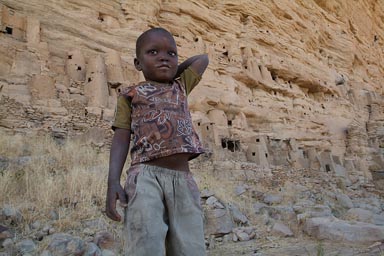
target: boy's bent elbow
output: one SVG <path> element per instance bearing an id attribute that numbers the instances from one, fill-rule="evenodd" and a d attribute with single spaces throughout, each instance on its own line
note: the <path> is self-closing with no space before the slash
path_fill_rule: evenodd
<path id="1" fill-rule="evenodd" d="M 206 65 L 210 64 L 209 63 L 209 58 L 207 53 L 201 55 L 203 60 L 206 62 Z"/>
<path id="2" fill-rule="evenodd" d="M 192 65 L 193 69 L 200 75 L 202 75 L 205 71 L 208 66 L 209 62 L 209 59 L 208 54 L 200 54 L 202 55 L 198 55 L 196 60 L 195 61 Z"/>
<path id="3" fill-rule="evenodd" d="M 204 69 L 204 70 L 206 69 L 209 63 L 209 59 L 208 54 L 204 53 L 206 54 L 203 54 L 199 55 L 199 59 L 201 63 L 200 65 L 205 68 Z"/>

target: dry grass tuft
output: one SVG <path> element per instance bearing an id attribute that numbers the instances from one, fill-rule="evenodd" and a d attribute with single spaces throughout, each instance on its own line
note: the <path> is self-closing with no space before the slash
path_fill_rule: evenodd
<path id="1" fill-rule="evenodd" d="M 30 223 L 37 219 L 44 217 L 48 218 L 50 212 L 55 211 L 59 216 L 60 229 L 66 229 L 82 220 L 100 216 L 104 206 L 106 186 L 106 179 L 108 171 L 108 153 L 99 151 L 91 146 L 82 144 L 72 140 L 67 140 L 62 146 L 49 136 L 35 137 L 16 135 L 9 135 L 0 131 L 0 159 L 4 164 L 0 165 L 0 208 L 7 204 L 21 210 L 25 221 Z"/>

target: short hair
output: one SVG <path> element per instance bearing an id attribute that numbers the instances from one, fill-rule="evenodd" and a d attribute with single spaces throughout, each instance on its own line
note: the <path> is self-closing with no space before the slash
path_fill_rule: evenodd
<path id="1" fill-rule="evenodd" d="M 145 39 L 149 34 L 158 32 L 167 34 L 173 39 L 174 39 L 172 34 L 167 30 L 163 28 L 159 27 L 154 27 L 156 28 L 152 28 L 144 32 L 137 38 L 136 43 L 136 57 L 138 57 L 140 52 L 140 49 L 142 44 Z"/>

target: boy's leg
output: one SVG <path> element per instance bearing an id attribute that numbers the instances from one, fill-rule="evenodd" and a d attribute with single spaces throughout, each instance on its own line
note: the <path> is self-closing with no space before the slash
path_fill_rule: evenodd
<path id="1" fill-rule="evenodd" d="M 202 256 L 206 255 L 205 248 L 203 221 L 203 215 L 200 203 L 200 193 L 191 173 L 189 172 L 175 171 L 176 173 L 171 183 L 164 187 L 163 188 L 165 192 L 165 198 L 169 221 L 169 228 L 166 240 L 166 248 L 167 256 Z"/>
<path id="2" fill-rule="evenodd" d="M 138 165 L 130 168 L 125 188 L 128 198 L 128 205 L 125 212 L 125 227 L 124 231 L 125 239 L 125 255 L 134 256 L 164 256 L 165 252 L 165 239 L 168 229 L 167 225 L 164 221 L 165 213 L 163 202 L 163 192 L 155 176 L 150 172 L 143 169 L 142 165 Z"/>

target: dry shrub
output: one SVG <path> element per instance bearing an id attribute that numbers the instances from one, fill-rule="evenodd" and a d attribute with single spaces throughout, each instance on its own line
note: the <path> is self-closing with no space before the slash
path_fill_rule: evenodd
<path id="1" fill-rule="evenodd" d="M 96 148 L 68 139 L 63 145 L 59 144 L 49 136 L 10 135 L 0 131 L 0 156 L 3 162 L 7 162 L 7 166 L 0 170 L 0 208 L 5 205 L 11 205 L 21 210 L 26 221 L 30 222 L 43 216 L 48 216 L 49 212 L 53 210 L 57 212 L 62 223 L 66 223 L 66 217 L 75 226 L 77 221 L 101 215 L 104 205 L 108 167 L 108 152 L 101 152 Z"/>

